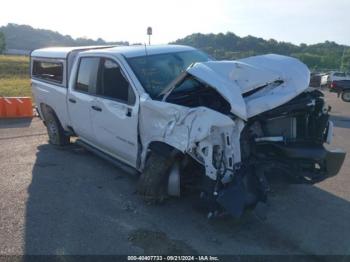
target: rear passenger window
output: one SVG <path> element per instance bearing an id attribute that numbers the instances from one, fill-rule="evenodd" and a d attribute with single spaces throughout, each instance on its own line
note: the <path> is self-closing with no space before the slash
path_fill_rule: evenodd
<path id="1" fill-rule="evenodd" d="M 86 93 L 95 94 L 96 92 L 96 88 L 97 78 L 99 63 L 100 59 L 98 58 L 88 57 L 90 58 L 81 58 L 80 60 L 77 77 L 76 80 L 75 90 L 78 91 Z"/>
<path id="2" fill-rule="evenodd" d="M 104 97 L 113 99 L 129 104 L 134 104 L 135 100 L 135 95 L 132 89 L 123 72 L 117 63 L 109 59 L 103 58 L 101 60 L 101 66 L 99 86 L 98 90 L 98 94 Z"/>
<path id="3" fill-rule="evenodd" d="M 32 75 L 34 77 L 42 79 L 56 83 L 62 84 L 63 78 L 63 64 L 59 62 L 51 62 L 34 60 L 33 64 Z"/>

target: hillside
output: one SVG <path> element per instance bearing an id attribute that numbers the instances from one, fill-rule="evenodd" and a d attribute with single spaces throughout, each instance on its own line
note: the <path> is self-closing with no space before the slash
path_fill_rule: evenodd
<path id="1" fill-rule="evenodd" d="M 312 69 L 337 69 L 341 68 L 346 71 L 350 71 L 350 47 L 348 46 L 340 45 L 334 42 L 326 41 L 327 42 L 311 45 L 302 44 L 296 45 L 285 42 L 279 42 L 273 39 L 267 40 L 252 36 L 240 37 L 230 32 L 223 34 L 202 34 L 198 33 L 187 36 L 172 43 L 188 45 L 198 48 L 210 54 L 217 59 L 236 59 L 259 54 L 273 53 L 292 56 L 298 58 L 308 65 Z"/>
<path id="2" fill-rule="evenodd" d="M 240 37 L 230 32 L 225 34 L 221 33 L 217 34 L 204 34 L 196 33 L 177 40 L 173 43 L 193 46 L 203 50 L 218 59 L 236 59 L 249 56 L 270 53 L 274 53 L 292 56 L 300 59 L 312 69 L 317 70 L 341 69 L 345 71 L 350 71 L 350 47 L 338 44 L 334 42 L 328 41 L 321 43 L 310 45 L 303 44 L 297 45 L 290 43 L 277 41 L 273 39 L 267 40 L 252 36 Z M 96 40 L 83 38 L 74 39 L 68 35 L 64 35 L 50 30 L 40 29 L 36 29 L 27 25 L 20 25 L 11 23 L 0 28 L 0 54 L 2 50 L 2 33 L 5 35 L 6 50 L 15 50 L 16 53 L 19 50 L 25 50 L 29 51 L 38 48 L 50 46 L 68 46 L 91 45 L 101 45 L 108 44 L 129 45 L 127 41 L 115 42 L 107 42 L 100 38 Z"/>
<path id="3" fill-rule="evenodd" d="M 68 35 L 63 35 L 57 32 L 49 30 L 43 29 L 36 29 L 30 26 L 26 25 L 21 25 L 10 23 L 8 25 L 0 27 L 0 31 L 5 35 L 6 45 L 6 49 L 25 50 L 33 50 L 39 48 L 50 46 L 69 46 L 92 45 L 98 45 L 113 44 L 128 45 L 129 43 L 124 41 L 111 43 L 107 42 L 100 38 L 96 40 L 89 39 L 85 38 L 79 38 L 75 39 Z"/>

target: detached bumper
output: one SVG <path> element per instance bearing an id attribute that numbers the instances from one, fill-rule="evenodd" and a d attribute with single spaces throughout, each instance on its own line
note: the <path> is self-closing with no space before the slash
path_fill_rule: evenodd
<path id="1" fill-rule="evenodd" d="M 285 171 L 284 173 L 290 175 L 296 183 L 312 184 L 316 183 L 338 174 L 345 158 L 346 153 L 340 149 L 328 150 L 323 147 L 304 147 L 289 147 L 283 146 L 279 148 L 280 152 L 290 161 L 289 165 L 282 165 Z M 255 175 L 252 173 L 247 173 L 243 176 L 251 182 L 244 183 L 241 176 L 235 177 L 235 181 L 224 188 L 220 191 L 216 200 L 218 204 L 234 217 L 238 218 L 242 215 L 245 208 L 260 202 L 264 203 L 269 190 L 264 176 L 258 175 L 264 172 L 261 165 L 259 171 L 255 168 Z M 247 184 L 256 185 L 249 188 Z M 274 162 L 273 165 L 278 165 L 278 162 Z"/>
<path id="2" fill-rule="evenodd" d="M 240 173 L 235 175 L 233 181 L 220 190 L 216 199 L 217 203 L 234 217 L 240 217 L 246 208 L 254 205 L 259 202 L 265 202 L 269 188 L 265 175 L 272 171 L 276 168 L 284 171 L 279 174 L 293 179 L 291 180 L 297 183 L 312 184 L 316 183 L 336 175 L 340 170 L 345 158 L 346 154 L 342 149 L 329 150 L 321 146 L 306 146 L 287 145 L 276 143 L 263 144 L 263 150 L 274 151 L 278 157 L 263 160 L 252 169 L 244 170 L 240 170 Z"/>

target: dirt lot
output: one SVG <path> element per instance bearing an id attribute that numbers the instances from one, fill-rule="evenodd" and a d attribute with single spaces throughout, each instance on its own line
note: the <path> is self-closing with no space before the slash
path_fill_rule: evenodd
<path id="1" fill-rule="evenodd" d="M 172 200 L 161 206 L 148 206 L 135 193 L 135 185 L 137 178 L 123 173 L 107 162 L 87 152 L 74 144 L 65 149 L 58 149 L 48 144 L 46 131 L 38 118 L 31 121 L 0 121 L 0 254 L 182 254 L 186 253 L 199 254 L 350 254 L 350 161 L 348 156 L 339 175 L 315 186 L 299 185 L 287 185 L 276 187 L 270 198 L 268 217 L 266 221 L 261 221 L 252 213 L 248 213 L 239 221 L 231 219 L 216 221 L 208 221 L 205 214 L 193 208 L 191 198 Z M 332 116 L 336 126 L 334 146 L 340 146 L 350 153 L 350 105 L 338 100 L 335 95 L 326 93 L 327 98 L 333 109 Z"/>

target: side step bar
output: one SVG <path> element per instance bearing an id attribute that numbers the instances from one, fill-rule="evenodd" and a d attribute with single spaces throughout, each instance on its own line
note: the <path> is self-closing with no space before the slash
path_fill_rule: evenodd
<path id="1" fill-rule="evenodd" d="M 95 154 L 111 163 L 113 165 L 127 173 L 130 174 L 137 176 L 139 175 L 139 172 L 135 169 L 115 158 L 90 145 L 80 139 L 77 139 L 75 143 L 80 146 L 84 147 L 87 150 Z"/>

